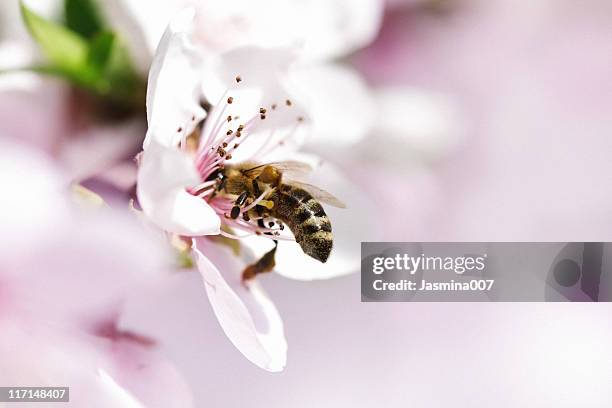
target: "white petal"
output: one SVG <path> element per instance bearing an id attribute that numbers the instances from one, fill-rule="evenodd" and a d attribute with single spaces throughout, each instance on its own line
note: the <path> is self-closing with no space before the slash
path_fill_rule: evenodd
<path id="1" fill-rule="evenodd" d="M 133 401 L 140 403 L 143 407 L 154 408 L 163 408 L 175 406 L 180 407 L 193 407 L 193 398 L 188 385 L 179 371 L 154 348 L 144 346 L 128 339 L 121 339 L 100 344 L 105 357 L 103 368 L 119 389 L 114 388 L 118 391 L 123 390 L 122 395 L 131 397 Z"/>
<path id="2" fill-rule="evenodd" d="M 200 120 L 205 117 L 205 112 L 199 103 L 201 96 L 201 85 L 200 81 L 201 57 L 191 43 L 190 37 L 193 23 L 194 11 L 186 8 L 171 21 L 162 38 L 155 55 L 151 68 L 148 81 L 147 98 L 147 116 L 149 129 L 143 146 L 146 150 L 152 139 L 166 146 L 176 146 L 183 135 L 191 133 Z"/>
<path id="3" fill-rule="evenodd" d="M 68 215 L 57 212 L 50 215 L 59 218 L 55 226 L 31 236 L 25 251 L 18 248 L 13 240 L 14 232 L 3 230 L 0 234 L 0 239 L 8 244 L 3 245 L 0 272 L 4 296 L 5 304 L 19 306 L 31 316 L 46 322 L 60 322 L 64 325 L 87 329 L 95 322 L 117 311 L 123 301 L 144 287 L 167 275 L 167 266 L 172 264 L 171 252 L 151 234 L 147 234 L 140 224 L 130 215 L 99 207 L 95 212 L 75 208 Z"/>
<path id="4" fill-rule="evenodd" d="M 215 314 L 223 330 L 233 344 L 252 362 L 263 369 L 274 372 L 282 371 L 286 364 L 287 345 L 284 335 L 282 321 L 274 305 L 257 282 L 249 282 L 247 287 L 241 284 L 241 273 L 245 265 L 229 249 L 208 243 L 199 238 L 196 252 L 198 267 L 203 277 L 208 296 Z M 223 276 L 207 257 L 211 257 L 223 270 Z"/>
<path id="5" fill-rule="evenodd" d="M 121 36 L 126 43 L 137 70 L 145 76 L 148 72 L 153 56 L 167 25 L 169 17 L 179 11 L 179 4 L 169 1 L 125 0 L 104 0 L 96 3 L 105 19 Z"/>
<path id="6" fill-rule="evenodd" d="M 136 398 L 118 384 L 104 370 L 100 369 L 98 371 L 98 376 L 99 384 L 103 391 L 114 406 L 129 408 L 144 408 L 145 406 L 139 402 Z"/>
<path id="7" fill-rule="evenodd" d="M 283 46 L 302 46 L 302 57 L 306 59 L 327 59 L 347 54 L 369 43 L 376 35 L 381 22 L 383 2 L 378 0 L 316 0 L 298 1 L 270 0 L 263 6 L 259 3 L 248 0 L 237 0 L 230 2 L 214 0 L 203 2 L 191 1 L 199 10 L 197 33 L 202 43 L 214 50 L 221 51 L 247 45 L 256 45 L 268 48 Z"/>
<path id="8" fill-rule="evenodd" d="M 291 84 L 293 89 L 308 102 L 307 110 L 313 125 L 312 135 L 308 140 L 310 145 L 340 146 L 355 143 L 371 132 L 376 114 L 374 100 L 364 81 L 355 70 L 337 64 L 320 64 L 305 67 L 291 71 Z"/>
<path id="9" fill-rule="evenodd" d="M 90 127 L 74 135 L 74 139 L 64 145 L 60 155 L 60 159 L 71 177 L 76 181 L 83 180 L 106 171 L 118 164 L 138 150 L 140 138 L 144 131 L 144 127 L 140 120 L 132 120 L 120 124 L 96 127 Z"/>
<path id="10" fill-rule="evenodd" d="M 419 89 L 406 87 L 394 88 L 382 88 L 376 91 L 376 103 L 378 110 L 375 132 L 388 138 L 386 145 L 393 144 L 399 147 L 406 147 L 423 156 L 438 158 L 453 149 L 460 141 L 466 124 L 461 120 L 462 116 L 456 103 L 449 96 Z"/>
<path id="11" fill-rule="evenodd" d="M 196 186 L 200 181 L 191 157 L 177 149 L 152 143 L 142 155 L 138 176 L 137 192 L 140 205 L 147 216 L 162 229 L 182 235 L 194 236 L 212 234 L 218 234 L 220 226 L 220 219 L 206 201 L 188 193 L 185 188 Z"/>
<path id="12" fill-rule="evenodd" d="M 370 43 L 377 35 L 382 19 L 382 14 L 384 6 L 384 2 L 377 0 L 338 0 L 334 1 L 322 0 L 313 0 L 306 2 L 307 6 L 303 11 L 293 7 L 297 11 L 290 22 L 297 29 L 302 30 L 302 35 L 304 39 L 304 53 L 307 58 L 328 59 L 348 54 Z"/>
<path id="13" fill-rule="evenodd" d="M 18 256 L 22 250 L 27 252 L 32 240 L 47 238 L 48 232 L 60 227 L 67 216 L 69 207 L 66 199 L 60 193 L 68 179 L 41 153 L 9 142 L 0 135 L 0 147 L 3 157 L 0 163 L 0 184 L 3 190 L 0 202 L 0 234 L 7 245 L 0 245 L 0 258 L 5 258 L 9 255 Z"/>
<path id="14" fill-rule="evenodd" d="M 41 386 L 70 386 L 70 406 L 96 408 L 119 407 L 123 408 L 150 407 L 160 408 L 173 406 L 192 407 L 192 396 L 185 382 L 176 369 L 156 353 L 136 344 L 131 344 L 127 341 L 111 341 L 58 327 L 48 325 L 44 322 L 9 321 L 3 320 L 0 341 L 0 355 L 3 370 L 0 371 L 0 381 L 4 384 L 37 384 Z"/>
<path id="15" fill-rule="evenodd" d="M 66 87 L 58 81 L 28 72 L 13 72 L 0 75 L 0 132 L 4 138 L 12 138 L 20 143 L 26 142 L 50 153 L 55 153 L 62 140 L 68 132 L 68 115 L 65 104 L 66 94 Z M 2 42 L 0 46 L 0 69 L 11 69 L 36 64 L 35 57 L 31 51 L 22 44 L 17 42 Z"/>

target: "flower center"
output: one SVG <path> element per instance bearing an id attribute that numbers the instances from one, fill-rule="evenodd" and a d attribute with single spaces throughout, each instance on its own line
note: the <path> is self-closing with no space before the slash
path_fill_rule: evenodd
<path id="1" fill-rule="evenodd" d="M 248 232 L 248 235 L 263 235 L 275 239 L 294 239 L 290 237 L 282 237 L 279 232 L 284 230 L 284 226 L 276 220 L 266 216 L 248 217 L 249 211 L 262 203 L 271 190 L 266 190 L 258 197 L 250 199 L 245 206 L 240 209 L 241 218 L 231 217 L 229 215 L 235 205 L 236 197 L 227 195 L 217 190 L 219 181 L 218 176 L 235 152 L 245 140 L 259 130 L 261 124 L 282 109 L 293 109 L 293 102 L 286 98 L 282 103 L 276 102 L 267 106 L 253 107 L 253 112 L 244 122 L 240 116 L 232 114 L 232 108 L 238 106 L 240 98 L 231 94 L 231 90 L 227 89 L 217 104 L 213 106 L 206 102 L 200 104 L 208 114 L 205 120 L 189 135 L 183 135 L 181 148 L 194 152 L 194 163 L 202 181 L 202 183 L 190 189 L 190 193 L 206 200 L 217 213 L 226 225 Z M 305 119 L 301 116 L 296 116 L 294 125 L 284 129 L 283 133 L 271 126 L 268 135 L 259 133 L 258 137 L 265 138 L 255 153 L 248 160 L 254 161 L 283 145 L 296 134 L 297 128 Z M 224 231 L 220 234 L 234 238 L 243 238 Z M 236 83 L 241 84 L 244 80 L 238 74 L 235 78 Z"/>

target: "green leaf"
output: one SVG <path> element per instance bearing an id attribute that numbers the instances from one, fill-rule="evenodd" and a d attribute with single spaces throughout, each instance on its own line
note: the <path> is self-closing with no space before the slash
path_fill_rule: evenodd
<path id="1" fill-rule="evenodd" d="M 107 66 L 117 43 L 115 34 L 111 32 L 101 32 L 92 39 L 89 46 L 88 61 L 89 66 L 95 71 L 102 72 Z"/>
<path id="2" fill-rule="evenodd" d="M 66 27 L 85 38 L 90 39 L 100 32 L 104 30 L 105 26 L 94 0 L 65 0 L 64 5 L 64 12 Z"/>
<path id="3" fill-rule="evenodd" d="M 78 87 L 86 90 L 110 106 L 117 106 L 121 109 L 141 108 L 144 104 L 146 83 L 135 71 L 127 48 L 119 36 L 112 32 L 103 30 L 95 33 L 87 39 L 77 32 L 41 17 L 21 3 L 21 7 L 23 18 L 32 36 L 48 59 L 43 65 L 24 68 L 44 74 L 59 77 Z M 83 6 L 85 0 L 73 0 L 71 7 L 66 0 L 66 10 L 78 3 Z M 93 0 L 87 0 L 88 4 L 93 5 Z M 88 26 L 92 31 L 94 26 Z"/>
<path id="4" fill-rule="evenodd" d="M 59 68 L 66 70 L 77 69 L 83 66 L 87 59 L 88 53 L 88 45 L 86 41 L 78 35 L 62 26 L 43 18 L 32 11 L 21 2 L 21 10 L 24 21 L 29 31 L 51 63 Z"/>

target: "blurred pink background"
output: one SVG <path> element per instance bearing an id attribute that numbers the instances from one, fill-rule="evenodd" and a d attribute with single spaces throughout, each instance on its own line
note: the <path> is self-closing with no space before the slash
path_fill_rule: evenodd
<path id="1" fill-rule="evenodd" d="M 369 99 L 367 112 L 359 111 L 361 137 L 344 144 L 315 137 L 304 149 L 337 164 L 364 200 L 349 215 L 361 220 L 344 227 L 349 233 L 343 245 L 358 258 L 360 241 L 610 241 L 612 237 L 612 3 L 604 0 L 544 0 L 519 2 L 506 0 L 388 0 L 380 26 L 370 42 L 334 59 L 353 72 Z M 171 271 L 162 284 L 142 286 L 129 300 L 117 325 L 156 340 L 156 352 L 173 364 L 191 390 L 197 407 L 497 407 L 604 408 L 612 405 L 612 307 L 608 304 L 468 303 L 360 303 L 360 274 L 356 273 L 328 280 L 299 282 L 272 273 L 258 278 L 282 315 L 289 348 L 287 366 L 282 373 L 268 373 L 252 364 L 226 339 L 204 295 L 201 276 L 194 270 Z M 68 134 L 100 152 L 123 159 L 138 151 L 141 139 L 110 143 L 94 143 L 105 134 L 144 133 L 143 117 L 99 128 L 66 129 L 56 119 L 67 112 L 55 94 L 65 92 L 53 83 L 35 94 L 36 105 L 15 90 L 0 99 L 0 131 L 36 146 L 55 160 L 70 177 L 88 176 L 102 165 L 114 170 L 92 184 L 110 202 L 124 203 L 131 193 L 117 183 L 116 174 L 130 173 L 129 164 L 109 165 L 100 154 L 83 165 L 80 148 L 61 150 Z M 19 31 L 6 25 L 1 31 L 5 39 Z M 23 113 L 39 120 L 10 120 Z M 2 21 L 13 21 L 19 17 L 7 14 Z M 88 134 L 87 143 L 74 134 Z"/>

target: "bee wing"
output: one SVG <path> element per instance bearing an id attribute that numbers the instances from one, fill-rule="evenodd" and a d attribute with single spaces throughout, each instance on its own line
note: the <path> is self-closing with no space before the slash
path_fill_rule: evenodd
<path id="1" fill-rule="evenodd" d="M 346 208 L 346 205 L 339 199 L 334 196 L 330 193 L 320 188 L 313 185 L 292 180 L 291 181 L 287 181 L 287 183 L 300 188 L 310 193 L 313 197 L 322 202 L 335 207 L 340 208 Z"/>
<path id="2" fill-rule="evenodd" d="M 244 173 L 255 177 L 259 175 L 263 170 L 267 166 L 271 166 L 277 169 L 283 173 L 283 175 L 287 175 L 291 177 L 297 177 L 306 175 L 312 171 L 312 167 L 305 163 L 297 161 L 282 161 L 278 162 L 273 162 L 261 164 L 246 170 Z"/>

